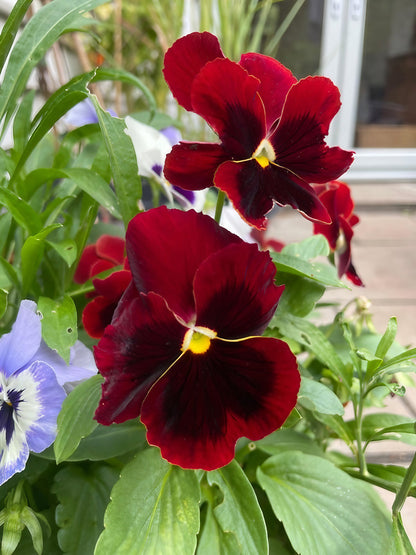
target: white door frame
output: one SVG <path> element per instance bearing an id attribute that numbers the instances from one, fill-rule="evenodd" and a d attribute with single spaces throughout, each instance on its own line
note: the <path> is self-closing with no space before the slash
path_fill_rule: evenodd
<path id="1" fill-rule="evenodd" d="M 345 175 L 346 180 L 358 182 L 416 181 L 416 148 L 354 148 L 354 139 L 356 123 L 364 39 L 366 8 L 367 0 L 325 0 L 320 67 L 320 74 L 328 76 L 340 88 L 342 105 L 340 111 L 332 122 L 328 139 L 329 143 L 347 149 L 356 150 L 355 161 L 350 169 Z"/>

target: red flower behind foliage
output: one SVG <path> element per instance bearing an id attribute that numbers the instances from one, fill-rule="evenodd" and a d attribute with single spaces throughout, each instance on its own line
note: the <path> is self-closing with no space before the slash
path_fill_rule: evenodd
<path id="1" fill-rule="evenodd" d="M 314 187 L 321 201 L 327 209 L 333 222 L 329 225 L 324 225 L 314 221 L 314 234 L 321 234 L 325 236 L 330 246 L 331 250 L 337 253 L 338 257 L 338 274 L 340 278 L 345 274 L 350 281 L 358 286 L 362 286 L 363 282 L 358 275 L 352 262 L 351 253 L 351 242 L 353 235 L 353 226 L 360 222 L 357 215 L 353 213 L 354 205 L 349 187 L 344 183 L 337 181 L 333 181 L 323 185 L 315 185 Z"/>
<path id="2" fill-rule="evenodd" d="M 283 288 L 274 285 L 275 268 L 268 253 L 259 251 L 256 245 L 247 243 L 218 225 L 212 218 L 192 211 L 184 212 L 160 207 L 138 215 L 129 224 L 126 237 L 127 249 L 133 280 L 118 306 L 113 319 L 95 349 L 96 363 L 105 380 L 102 389 L 102 397 L 95 415 L 98 422 L 106 425 L 139 417 L 147 429 L 147 438 L 150 444 L 160 447 L 162 456 L 171 463 L 187 468 L 215 469 L 232 461 L 236 440 L 243 436 L 257 441 L 282 425 L 295 405 L 300 383 L 296 360 L 285 342 L 269 337 L 260 337 L 273 315 Z"/>
<path id="3" fill-rule="evenodd" d="M 123 269 L 114 272 L 105 278 L 101 279 L 97 278 L 92 280 L 95 290 L 86 296 L 93 299 L 84 308 L 82 318 L 84 328 L 89 335 L 94 338 L 101 338 L 105 328 L 111 321 L 115 309 L 122 295 L 131 281 L 131 274 L 125 254 L 125 239 L 108 235 L 102 235 L 95 244 L 89 245 L 84 249 L 74 276 L 74 282 L 79 283 L 84 283 L 103 271 L 123 265 Z"/>
<path id="4" fill-rule="evenodd" d="M 174 185 L 191 190 L 203 189 L 214 185 L 227 193 L 235 208 L 249 224 L 260 229 L 265 229 L 265 217 L 275 202 L 281 205 L 289 205 L 303 213 L 308 219 L 329 222 L 329 216 L 310 184 L 326 182 L 337 178 L 349 168 L 354 154 L 336 147 L 330 148 L 324 143 L 330 123 L 340 106 L 339 91 L 329 79 L 324 77 L 310 77 L 297 81 L 288 69 L 270 57 L 254 53 L 243 54 L 238 64 L 225 57 L 215 36 L 205 32 L 190 34 L 176 41 L 165 55 L 164 76 L 173 94 L 181 105 L 203 117 L 219 137 L 220 143 L 182 142 L 174 147 L 167 157 L 164 170 L 167 180 Z"/>

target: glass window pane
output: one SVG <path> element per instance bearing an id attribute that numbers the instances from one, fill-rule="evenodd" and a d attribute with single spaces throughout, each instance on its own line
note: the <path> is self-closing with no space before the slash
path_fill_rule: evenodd
<path id="1" fill-rule="evenodd" d="M 356 147 L 416 147 L 416 0 L 368 0 L 364 40 L 364 47 L 356 132 Z"/>

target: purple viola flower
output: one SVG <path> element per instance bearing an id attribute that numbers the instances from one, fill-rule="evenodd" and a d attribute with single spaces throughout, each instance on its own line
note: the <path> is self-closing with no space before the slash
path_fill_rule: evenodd
<path id="1" fill-rule="evenodd" d="M 47 347 L 42 340 L 40 316 L 36 313 L 36 304 L 28 299 L 21 302 L 17 317 L 11 331 L 0 338 L 0 486 L 16 473 L 24 470 L 30 451 L 39 453 L 52 444 L 56 436 L 57 417 L 66 396 L 64 385 L 89 378 L 97 372 L 95 365 L 84 349 L 77 347 L 71 354 L 73 363 L 67 366 L 58 354 Z"/>
<path id="2" fill-rule="evenodd" d="M 66 123 L 75 127 L 80 127 L 89 124 L 98 123 L 98 119 L 94 105 L 90 98 L 86 98 L 77 104 L 66 113 L 65 118 Z M 116 117 L 116 113 L 110 109 L 107 111 L 114 117 Z"/>

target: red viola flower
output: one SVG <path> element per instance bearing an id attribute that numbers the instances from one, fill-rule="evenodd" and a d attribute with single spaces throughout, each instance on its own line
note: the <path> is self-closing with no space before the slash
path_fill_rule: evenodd
<path id="1" fill-rule="evenodd" d="M 338 274 L 340 278 L 345 274 L 350 281 L 358 286 L 362 286 L 363 282 L 357 273 L 351 259 L 351 242 L 353 235 L 353 226 L 360 222 L 357 215 L 353 213 L 354 205 L 349 187 L 345 183 L 337 181 L 332 182 L 314 187 L 321 201 L 327 209 L 333 222 L 329 225 L 325 225 L 318 222 L 314 222 L 314 234 L 321 234 L 325 236 L 330 246 L 331 250 L 337 253 L 338 257 Z"/>
<path id="2" fill-rule="evenodd" d="M 148 443 L 159 447 L 165 460 L 185 468 L 200 468 L 211 471 L 232 461 L 236 440 L 243 436 L 256 441 L 281 426 L 295 405 L 300 383 L 296 360 L 286 343 L 274 338 L 260 337 L 275 311 L 282 289 L 274 285 L 275 268 L 268 253 L 259 251 L 256 245 L 247 243 L 218 225 L 213 219 L 192 210 L 186 212 L 160 207 L 138 215 L 129 224 L 126 237 L 127 251 L 133 279 L 95 350 L 96 363 L 105 380 L 102 387 L 102 396 L 95 415 L 96 420 L 105 425 L 139 417 L 147 429 Z"/>
<path id="3" fill-rule="evenodd" d="M 114 272 L 105 278 L 101 279 L 97 278 L 92 280 L 94 291 L 86 295 L 92 299 L 85 307 L 82 314 L 82 321 L 84 328 L 89 336 L 97 339 L 102 336 L 105 328 L 111 321 L 113 314 L 122 295 L 131 281 L 131 274 L 125 254 L 125 239 L 108 235 L 102 235 L 95 244 L 89 245 L 84 249 L 74 276 L 74 282 L 83 283 L 104 271 L 122 265 L 123 269 Z"/>
<path id="4" fill-rule="evenodd" d="M 226 193 L 235 207 L 246 221 L 259 229 L 265 229 L 265 215 L 272 209 L 274 201 L 280 205 L 289 205 L 303 213 L 308 219 L 329 222 L 329 216 L 310 184 L 326 182 L 335 179 L 345 172 L 352 163 L 353 153 L 335 147 L 329 148 L 325 142 L 330 122 L 340 107 L 339 91 L 332 81 L 324 77 L 309 77 L 298 81 L 286 67 L 270 57 L 255 53 L 243 54 L 238 64 L 225 57 L 215 36 L 206 32 L 190 34 L 177 40 L 165 55 L 164 76 L 174 96 L 183 107 L 203 117 L 219 137 L 220 143 L 182 142 L 174 147 L 166 159 L 164 173 L 169 182 L 184 189 L 197 190 L 215 185 Z"/>

